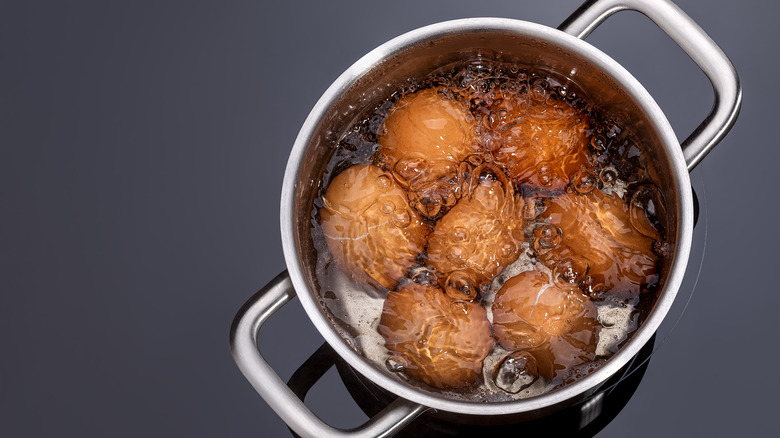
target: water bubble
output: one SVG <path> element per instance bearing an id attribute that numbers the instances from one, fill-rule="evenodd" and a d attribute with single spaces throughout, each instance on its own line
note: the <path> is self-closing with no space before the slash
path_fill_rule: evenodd
<path id="1" fill-rule="evenodd" d="M 528 94 L 528 91 L 529 87 L 527 83 L 522 83 L 518 85 L 517 90 L 518 93 L 516 93 L 520 95 L 524 95 Z"/>
<path id="2" fill-rule="evenodd" d="M 591 299 L 598 300 L 602 299 L 607 291 L 606 287 L 602 282 L 597 284 L 587 284 L 585 288 L 585 292 Z M 587 278 L 590 280 L 590 277 Z"/>
<path id="3" fill-rule="evenodd" d="M 596 187 L 597 179 L 596 175 L 592 172 L 586 169 L 582 169 L 576 173 L 572 179 L 572 186 L 575 191 L 581 194 L 586 194 L 591 192 Z"/>
<path id="4" fill-rule="evenodd" d="M 447 193 L 445 198 L 442 199 L 441 203 L 443 207 L 450 207 L 454 206 L 457 202 L 457 200 L 456 191 L 452 191 Z"/>
<path id="5" fill-rule="evenodd" d="M 384 189 L 387 189 L 391 187 L 391 181 L 389 177 L 385 175 L 381 175 L 376 178 L 376 182 L 378 186 Z"/>
<path id="6" fill-rule="evenodd" d="M 405 210 L 404 211 L 398 212 L 392 217 L 392 221 L 395 226 L 399 228 L 405 228 L 411 224 L 411 215 L 409 211 Z"/>
<path id="7" fill-rule="evenodd" d="M 388 370 L 392 372 L 401 372 L 405 370 L 407 361 L 401 356 L 391 356 L 386 360 L 385 365 Z"/>
<path id="8" fill-rule="evenodd" d="M 515 254 L 517 250 L 517 246 L 507 237 L 504 244 L 500 248 L 499 252 L 502 257 L 507 259 L 511 257 Z"/>
<path id="9" fill-rule="evenodd" d="M 469 232 L 466 228 L 462 227 L 456 227 L 450 236 L 450 241 L 454 243 L 463 242 L 467 241 L 469 238 Z"/>
<path id="10" fill-rule="evenodd" d="M 384 214 L 389 215 L 393 213 L 395 209 L 394 205 L 390 203 L 382 203 L 380 207 L 380 211 Z"/>
<path id="11" fill-rule="evenodd" d="M 506 356 L 501 362 L 499 362 L 493 370 L 493 379 L 496 385 L 503 390 L 512 394 L 516 394 L 532 385 L 539 377 L 539 372 L 537 360 L 533 355 L 526 351 L 516 351 Z"/>
<path id="12" fill-rule="evenodd" d="M 441 212 L 442 206 L 441 202 L 439 202 L 428 197 L 423 197 L 421 198 L 416 198 L 410 199 L 410 205 L 416 209 L 428 218 L 432 218 L 436 216 Z M 409 195 L 411 198 L 411 193 Z"/>
<path id="13" fill-rule="evenodd" d="M 445 293 L 451 298 L 458 300 L 473 300 L 479 297 L 477 282 L 467 273 L 460 271 L 455 271 L 449 275 L 445 283 Z"/>
<path id="14" fill-rule="evenodd" d="M 596 150 L 601 151 L 605 150 L 607 146 L 607 142 L 606 138 L 602 135 L 601 134 L 597 134 L 592 137 L 591 136 L 590 145 Z"/>
<path id="15" fill-rule="evenodd" d="M 481 154 L 473 154 L 466 157 L 466 161 L 465 162 L 466 166 L 470 165 L 476 167 L 482 164 L 483 164 L 484 158 Z M 467 168 L 462 170 L 470 170 L 468 167 Z"/>
<path id="16" fill-rule="evenodd" d="M 663 197 L 657 187 L 652 184 L 646 184 L 638 187 L 631 199 L 630 212 L 630 221 L 632 226 L 642 234 L 655 240 L 661 240 L 665 234 L 667 215 L 665 204 Z"/>
<path id="17" fill-rule="evenodd" d="M 553 278 L 556 285 L 564 291 L 571 291 L 575 289 L 585 280 L 589 267 L 588 262 L 583 258 L 574 256 L 565 258 L 557 262 L 553 269 Z"/>
<path id="18" fill-rule="evenodd" d="M 463 246 L 459 245 L 452 245 L 449 249 L 449 251 L 446 256 L 449 261 L 454 265 L 460 267 L 465 267 L 467 263 L 465 262 L 470 254 Z"/>
<path id="19" fill-rule="evenodd" d="M 412 158 L 410 159 L 404 159 L 400 160 L 395 164 L 394 169 L 395 173 L 399 175 L 404 180 L 409 181 L 426 171 L 427 164 L 424 158 Z"/>
<path id="20" fill-rule="evenodd" d="M 547 100 L 548 96 L 548 92 L 547 88 L 548 84 L 544 78 L 538 78 L 533 81 L 531 88 L 531 95 L 532 99 L 543 102 Z"/>
<path id="21" fill-rule="evenodd" d="M 410 269 L 409 274 L 413 282 L 423 285 L 432 285 L 436 283 L 436 274 L 431 268 L 424 266 L 418 266 Z"/>
<path id="22" fill-rule="evenodd" d="M 538 169 L 538 180 L 541 186 L 549 186 L 552 182 L 552 172 L 549 166 L 545 165 L 541 165 Z M 538 137 L 535 138 L 538 140 Z"/>
<path id="23" fill-rule="evenodd" d="M 511 82 L 505 82 L 501 84 L 499 88 L 500 92 L 499 97 L 505 99 L 509 98 L 512 96 L 513 88 L 514 88 Z"/>
<path id="24" fill-rule="evenodd" d="M 617 170 L 613 167 L 609 167 L 602 169 L 599 175 L 600 180 L 605 184 L 609 184 L 617 180 L 618 175 Z"/>
<path id="25" fill-rule="evenodd" d="M 533 244 L 534 250 L 540 253 L 545 252 L 558 246 L 562 240 L 562 233 L 561 229 L 555 226 L 547 225 L 538 226 L 534 231 L 535 238 Z"/>
<path id="26" fill-rule="evenodd" d="M 496 127 L 498 123 L 499 117 L 497 113 L 491 110 L 487 117 L 487 127 L 490 129 L 496 129 Z"/>

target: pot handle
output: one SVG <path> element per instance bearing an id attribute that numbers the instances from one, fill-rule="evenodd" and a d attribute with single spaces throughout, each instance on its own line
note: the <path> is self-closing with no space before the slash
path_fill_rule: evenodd
<path id="1" fill-rule="evenodd" d="M 730 60 L 708 35 L 687 15 L 677 6 L 669 0 L 588 0 L 557 28 L 581 39 L 586 38 L 593 30 L 614 13 L 624 10 L 634 10 L 643 14 L 657 25 L 682 48 L 701 69 L 712 83 L 715 97 L 713 107 L 707 117 L 681 145 L 689 172 L 725 137 L 735 122 L 741 108 L 742 94 L 739 78 Z"/>
<path id="2" fill-rule="evenodd" d="M 341 430 L 326 424 L 311 412 L 275 372 L 260 353 L 257 342 L 259 331 L 268 318 L 296 295 L 287 271 L 285 270 L 248 300 L 238 312 L 231 327 L 230 338 L 231 349 L 234 360 L 243 374 L 259 394 L 290 428 L 303 437 L 329 438 L 334 437 L 391 437 L 429 408 L 401 398 L 397 399 L 363 425 L 351 430 Z"/>

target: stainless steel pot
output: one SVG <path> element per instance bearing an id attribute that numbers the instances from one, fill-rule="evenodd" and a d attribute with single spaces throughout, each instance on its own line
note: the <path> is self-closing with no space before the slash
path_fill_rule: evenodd
<path id="1" fill-rule="evenodd" d="M 288 269 L 251 298 L 238 313 L 231 329 L 231 345 L 235 362 L 252 385 L 281 418 L 301 436 L 392 436 L 417 416 L 433 408 L 437 414 L 475 421 L 514 421 L 542 416 L 588 398 L 635 356 L 656 331 L 673 302 L 684 275 L 692 241 L 693 207 L 689 173 L 728 132 L 736 119 L 741 103 L 741 90 L 737 74 L 726 56 L 696 23 L 669 0 L 596 0 L 585 3 L 557 29 L 522 21 L 497 18 L 479 18 L 450 21 L 417 29 L 394 39 L 373 50 L 344 72 L 320 98 L 302 127 L 289 158 L 282 193 L 281 216 L 282 243 Z M 650 167 L 666 198 L 669 221 L 668 239 L 675 251 L 661 266 L 660 295 L 648 317 L 627 344 L 604 365 L 585 378 L 550 393 L 516 402 L 490 403 L 458 401 L 405 384 L 367 361 L 346 344 L 327 318 L 327 311 L 320 303 L 314 278 L 315 254 L 311 238 L 310 213 L 324 167 L 332 153 L 335 136 L 351 121 L 377 104 L 389 91 L 410 78 L 421 78 L 438 67 L 477 53 L 520 60 L 573 79 L 588 95 L 589 101 L 627 123 L 632 134 L 653 148 L 646 150 Z M 324 338 L 347 363 L 366 378 L 399 398 L 362 426 L 347 432 L 324 424 L 299 400 L 266 362 L 257 347 L 257 335 L 264 321 L 297 294 L 306 312 Z M 687 140 L 679 143 L 667 119 L 647 91 L 622 66 L 582 39 L 615 12 L 628 9 L 639 11 L 656 23 L 695 61 L 712 83 L 716 99 L 710 114 Z"/>

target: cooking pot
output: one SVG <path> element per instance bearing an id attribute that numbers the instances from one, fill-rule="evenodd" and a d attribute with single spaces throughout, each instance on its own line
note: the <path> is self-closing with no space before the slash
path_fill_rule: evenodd
<path id="1" fill-rule="evenodd" d="M 541 417 L 587 399 L 632 359 L 654 334 L 670 308 L 683 279 L 692 242 L 694 213 L 689 173 L 728 132 L 737 118 L 741 102 L 741 90 L 737 74 L 723 51 L 683 12 L 669 0 L 596 0 L 585 3 L 557 29 L 523 21 L 498 18 L 478 18 L 449 21 L 414 30 L 392 40 L 371 51 L 343 73 L 322 96 L 308 116 L 296 140 L 287 165 L 281 199 L 281 234 L 287 270 L 254 295 L 238 312 L 231 329 L 231 346 L 234 360 L 249 382 L 291 429 L 303 436 L 331 437 L 342 436 L 392 436 L 419 415 L 430 410 L 434 415 L 472 423 L 514 422 Z M 351 348 L 328 319 L 328 310 L 322 305 L 314 274 L 316 254 L 311 236 L 311 211 L 326 166 L 341 132 L 358 117 L 375 107 L 387 95 L 410 78 L 421 78 L 440 67 L 474 55 L 521 61 L 570 79 L 587 94 L 590 103 L 619 120 L 645 147 L 649 169 L 665 197 L 668 218 L 667 241 L 674 251 L 661 262 L 658 299 L 639 328 L 625 345 L 601 367 L 582 379 L 551 392 L 523 400 L 496 403 L 456 400 L 407 384 L 366 360 Z M 342 359 L 365 378 L 398 398 L 361 427 L 346 431 L 330 427 L 315 416 L 287 386 L 262 357 L 256 339 L 265 320 L 296 295 L 317 329 Z M 647 91 L 623 67 L 583 39 L 610 15 L 627 8 L 645 14 L 672 38 L 704 72 L 714 87 L 715 103 L 709 115 L 685 141 L 679 143 L 667 119 Z"/>

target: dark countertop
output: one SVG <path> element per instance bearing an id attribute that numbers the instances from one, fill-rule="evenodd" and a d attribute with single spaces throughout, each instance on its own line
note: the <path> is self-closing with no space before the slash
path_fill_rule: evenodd
<path id="1" fill-rule="evenodd" d="M 230 357 L 227 330 L 240 304 L 284 268 L 278 222 L 281 181 L 290 148 L 306 115 L 327 86 L 360 56 L 400 33 L 434 22 L 473 16 L 502 16 L 557 26 L 579 5 L 578 0 L 540 1 L 404 1 L 369 5 L 365 2 L 99 2 L 4 2 L 0 14 L 0 243 L 0 323 L 4 353 L 0 365 L 0 436 L 178 436 L 289 436 L 288 430 L 241 375 Z M 776 416 L 780 379 L 777 375 L 780 296 L 777 292 L 777 170 L 780 148 L 775 140 L 779 26 L 780 6 L 756 1 L 739 2 L 679 0 L 677 4 L 699 23 L 733 60 L 744 87 L 743 111 L 732 132 L 694 171 L 691 178 L 705 205 L 686 282 L 699 282 L 689 300 L 687 288 L 661 330 L 645 377 L 625 408 L 598 437 L 776 436 L 780 431 Z M 694 129 L 712 106 L 712 91 L 703 74 L 662 32 L 638 13 L 622 13 L 608 20 L 588 39 L 631 71 L 656 99 L 681 138 Z M 285 380 L 323 342 L 296 300 L 275 315 L 259 343 Z M 353 427 L 364 420 L 331 369 L 309 395 L 312 409 L 338 427 Z"/>

